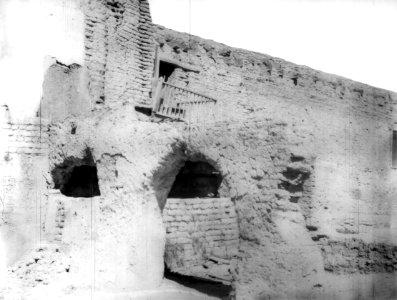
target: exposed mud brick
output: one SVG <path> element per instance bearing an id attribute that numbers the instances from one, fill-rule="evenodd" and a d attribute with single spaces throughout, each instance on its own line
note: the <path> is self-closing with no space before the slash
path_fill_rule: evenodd
<path id="1" fill-rule="evenodd" d="M 170 271 L 181 274 L 198 277 L 209 278 L 212 276 L 231 279 L 231 261 L 236 258 L 238 251 L 238 242 L 239 238 L 237 217 L 234 205 L 230 198 L 168 198 L 163 211 L 163 219 L 165 223 L 166 231 L 166 243 L 165 262 Z M 219 268 L 214 265 L 213 268 L 207 266 L 208 262 L 213 260 L 218 263 L 227 265 L 223 272 L 219 273 Z M 230 247 L 225 247 L 227 242 Z"/>
<path id="2" fill-rule="evenodd" d="M 103 0 L 99 1 L 89 1 L 86 8 L 85 33 L 86 65 L 88 69 L 89 82 L 89 89 L 93 100 L 98 104 L 104 104 L 108 106 L 115 106 L 127 103 L 140 104 L 150 104 L 149 92 L 151 88 L 151 79 L 153 71 L 154 51 L 154 42 L 152 38 L 153 32 L 148 2 L 144 0 L 134 0 L 108 1 Z"/>

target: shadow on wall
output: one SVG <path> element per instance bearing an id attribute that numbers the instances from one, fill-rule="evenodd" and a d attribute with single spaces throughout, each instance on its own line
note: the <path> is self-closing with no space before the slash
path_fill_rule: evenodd
<path id="1" fill-rule="evenodd" d="M 178 198 L 215 197 L 219 197 L 219 193 L 218 190 L 222 180 L 220 173 L 213 166 L 206 162 L 202 161 L 186 161 L 184 166 L 180 170 L 176 178 L 168 196 L 170 198 Z"/>
<path id="2" fill-rule="evenodd" d="M 165 265 L 165 277 L 170 280 L 174 281 L 186 287 L 194 289 L 202 293 L 211 297 L 215 297 L 219 299 L 225 299 L 223 300 L 233 299 L 231 295 L 233 294 L 233 290 L 232 286 L 224 284 L 220 282 L 215 282 L 210 280 L 189 276 L 180 275 L 180 274 L 172 272 Z"/>

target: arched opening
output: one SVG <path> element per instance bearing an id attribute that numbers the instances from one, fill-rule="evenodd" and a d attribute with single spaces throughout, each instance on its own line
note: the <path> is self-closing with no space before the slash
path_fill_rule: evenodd
<path id="1" fill-rule="evenodd" d="M 171 198 L 185 198 L 208 197 L 212 198 L 220 196 L 218 190 L 222 180 L 220 173 L 213 166 L 206 162 L 201 161 L 195 162 L 191 161 L 187 161 L 181 169 L 176 177 L 168 197 Z"/>
<path id="2" fill-rule="evenodd" d="M 173 174 L 174 181 L 167 176 L 168 189 L 165 195 L 163 218 L 166 229 L 166 244 L 164 257 L 166 278 L 221 299 L 228 299 L 232 292 L 233 270 L 233 260 L 237 258 L 238 240 L 238 232 L 237 217 L 233 201 L 221 192 L 222 180 L 222 174 L 216 167 L 207 161 L 187 160 L 177 173 L 168 169 L 166 174 Z"/>
<path id="3" fill-rule="evenodd" d="M 97 168 L 92 156 L 91 151 L 87 148 L 85 151 L 85 155 L 82 159 L 73 157 L 65 159 L 63 163 L 55 166 L 51 173 L 54 183 L 54 188 L 59 189 L 62 194 L 69 197 L 83 197 L 87 198 L 101 195 L 98 183 Z"/>

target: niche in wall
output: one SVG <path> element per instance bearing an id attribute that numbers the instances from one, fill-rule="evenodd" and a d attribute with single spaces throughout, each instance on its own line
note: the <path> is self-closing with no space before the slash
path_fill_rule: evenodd
<path id="1" fill-rule="evenodd" d="M 92 197 L 100 195 L 97 172 L 97 168 L 92 156 L 91 151 L 87 148 L 85 151 L 85 155 L 82 159 L 73 157 L 65 159 L 63 163 L 55 166 L 51 173 L 54 183 L 54 188 L 59 189 L 62 194 L 69 197 Z"/>

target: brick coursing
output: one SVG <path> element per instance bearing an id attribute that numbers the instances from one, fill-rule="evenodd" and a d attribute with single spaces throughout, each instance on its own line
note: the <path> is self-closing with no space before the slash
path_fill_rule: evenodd
<path id="1" fill-rule="evenodd" d="M 88 69 L 90 83 L 89 87 L 90 93 L 94 100 L 98 104 L 104 103 L 109 106 L 113 106 L 128 103 L 139 103 L 148 104 L 151 79 L 153 71 L 154 42 L 152 38 L 153 32 L 148 2 L 144 0 L 125 1 L 89 1 L 85 10 L 85 48 L 86 52 L 85 63 Z"/>
<path id="2" fill-rule="evenodd" d="M 14 154 L 39 155 L 43 156 L 47 154 L 48 146 L 48 135 L 47 130 L 45 125 L 35 124 L 23 124 L 3 123 L 1 128 L 4 139 L 2 139 L 3 147 L 3 151 L 10 154 L 16 153 Z"/>
<path id="3" fill-rule="evenodd" d="M 170 270 L 178 273 L 198 276 L 202 276 L 203 270 L 203 266 L 213 257 L 221 258 L 222 262 L 226 261 L 230 262 L 237 254 L 239 239 L 239 235 L 237 217 L 234 205 L 230 198 L 196 198 L 182 199 L 168 198 L 163 213 L 163 219 L 166 229 L 166 250 L 165 261 Z M 224 277 L 229 274 L 223 274 Z"/>

